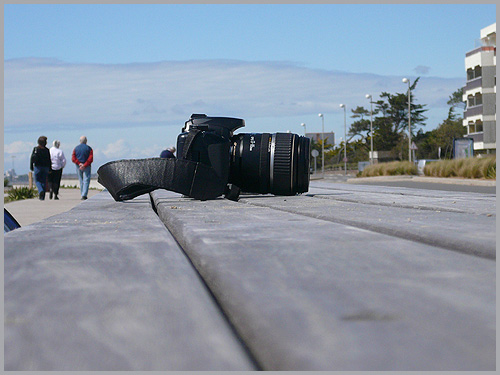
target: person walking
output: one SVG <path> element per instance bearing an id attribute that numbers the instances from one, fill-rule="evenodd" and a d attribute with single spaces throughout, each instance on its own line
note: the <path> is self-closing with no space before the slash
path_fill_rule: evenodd
<path id="1" fill-rule="evenodd" d="M 45 193 L 47 189 L 47 179 L 50 169 L 51 165 L 51 161 L 49 149 L 46 148 L 47 141 L 47 137 L 43 136 L 40 136 L 37 141 L 38 145 L 33 149 L 30 159 L 30 170 L 34 172 L 34 176 L 35 182 L 39 195 L 40 200 L 45 200 Z"/>
<path id="2" fill-rule="evenodd" d="M 49 198 L 52 199 L 54 195 L 54 200 L 59 200 L 58 195 L 63 168 L 65 167 L 66 163 L 66 159 L 63 150 L 59 149 L 60 145 L 60 141 L 54 139 L 53 146 L 49 149 L 51 160 L 51 170 L 48 175 L 49 187 L 50 191 Z"/>
<path id="3" fill-rule="evenodd" d="M 160 155 L 160 158 L 175 158 L 175 156 L 174 154 L 176 150 L 176 148 L 172 146 L 172 147 L 167 148 L 167 149 L 162 151 Z"/>
<path id="4" fill-rule="evenodd" d="M 81 194 L 81 199 L 83 200 L 87 199 L 90 181 L 91 173 L 91 164 L 93 161 L 93 151 L 91 147 L 87 145 L 87 138 L 84 136 L 80 136 L 80 144 L 74 148 L 72 155 L 72 162 L 76 164 L 76 168 L 79 179 Z"/>

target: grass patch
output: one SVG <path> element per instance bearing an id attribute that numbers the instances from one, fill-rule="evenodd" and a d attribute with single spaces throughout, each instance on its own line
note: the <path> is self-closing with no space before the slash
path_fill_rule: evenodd
<path id="1" fill-rule="evenodd" d="M 468 158 L 449 160 L 443 160 L 430 163 L 424 167 L 424 175 L 434 177 L 457 177 L 473 179 L 496 179 L 496 156 L 486 156 L 488 157 L 474 158 Z"/>
<path id="2" fill-rule="evenodd" d="M 417 175 L 418 173 L 417 166 L 413 163 L 406 161 L 400 161 L 402 162 L 394 161 L 396 162 L 380 163 L 372 165 L 366 167 L 362 172 L 358 173 L 358 177 L 366 177 L 383 176 L 406 175 Z"/>

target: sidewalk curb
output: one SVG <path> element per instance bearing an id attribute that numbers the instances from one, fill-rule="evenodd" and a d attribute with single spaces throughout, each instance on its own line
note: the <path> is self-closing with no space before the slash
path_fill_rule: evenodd
<path id="1" fill-rule="evenodd" d="M 347 183 L 356 183 L 384 181 L 406 181 L 411 180 L 415 182 L 433 183 L 450 184 L 462 185 L 477 186 L 496 186 L 496 180 L 467 179 L 461 178 L 449 178 L 429 177 L 419 176 L 400 175 L 396 176 L 386 176 L 364 177 L 352 178 L 347 180 Z"/>

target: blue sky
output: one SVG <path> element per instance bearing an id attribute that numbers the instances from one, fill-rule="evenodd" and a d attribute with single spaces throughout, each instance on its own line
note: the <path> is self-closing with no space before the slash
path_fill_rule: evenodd
<path id="1" fill-rule="evenodd" d="M 303 131 L 301 123 L 306 123 L 307 131 L 322 131 L 318 112 L 325 113 L 325 131 L 335 131 L 337 139 L 343 135 L 343 113 L 338 104 L 345 103 L 349 112 L 357 106 L 369 106 L 364 94 L 370 93 L 377 99 L 381 92 L 404 92 L 406 87 L 400 79 L 421 77 L 415 93 L 418 103 L 428 105 L 426 130 L 432 130 L 447 116 L 447 98 L 465 83 L 464 57 L 466 52 L 473 49 L 482 29 L 496 21 L 496 6 L 492 4 L 402 5 L 395 4 L 247 5 L 200 4 L 196 5 L 18 5 L 4 5 L 4 169 L 12 168 L 13 155 L 17 173 L 27 173 L 28 156 L 39 135 L 61 140 L 61 147 L 68 157 L 82 134 L 87 136 L 96 156 L 94 171 L 106 161 L 123 158 L 155 157 L 165 147 L 176 143 L 176 136 L 191 113 L 245 118 L 247 126 L 241 132 Z M 74 173 L 71 165 L 64 172 Z"/>

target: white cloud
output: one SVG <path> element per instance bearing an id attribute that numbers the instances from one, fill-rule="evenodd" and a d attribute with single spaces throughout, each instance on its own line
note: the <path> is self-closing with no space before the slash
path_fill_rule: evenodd
<path id="1" fill-rule="evenodd" d="M 94 160 L 106 159 L 104 160 L 128 159 L 143 158 L 158 157 L 160 153 L 166 146 L 160 146 L 156 144 L 147 147 L 137 144 L 132 145 L 124 139 L 119 139 L 114 142 L 107 144 L 101 151 L 97 148 L 93 147 Z"/>
<path id="2" fill-rule="evenodd" d="M 366 106 L 365 94 L 370 93 L 376 98 L 383 91 L 392 92 L 404 92 L 405 88 L 400 77 L 369 74 L 353 74 L 334 71 L 311 69 L 287 63 L 228 61 L 223 60 L 170 62 L 116 65 L 90 64 L 69 64 L 54 60 L 34 59 L 7 60 L 4 65 L 4 129 L 40 128 L 49 126 L 67 129 L 76 129 L 82 127 L 122 127 L 146 125 L 180 125 L 193 113 L 251 118 L 279 116 L 296 116 L 320 112 L 337 111 L 338 103 L 345 103 L 350 109 L 359 105 Z M 444 108 L 449 95 L 463 85 L 463 79 L 445 79 L 433 77 L 422 77 L 416 91 L 418 103 L 427 104 L 429 109 Z M 110 148 L 106 151 L 110 154 L 115 151 Z"/>
<path id="3" fill-rule="evenodd" d="M 303 131 L 301 123 L 307 123 L 308 131 L 319 131 L 321 125 L 317 113 L 325 113 L 325 128 L 343 135 L 343 114 L 339 107 L 339 103 L 345 103 L 350 117 L 350 109 L 362 106 L 369 108 L 365 95 L 371 93 L 376 101 L 382 92 L 401 93 L 406 91 L 407 85 L 401 82 L 402 77 L 371 74 L 355 74 L 329 70 L 312 69 L 291 63 L 227 61 L 222 60 L 169 62 L 116 65 L 88 64 L 71 64 L 49 59 L 19 59 L 4 62 L 4 159 L 9 168 L 12 154 L 16 169 L 27 169 L 29 156 L 38 136 L 43 134 L 49 137 L 49 145 L 54 138 L 59 139 L 68 161 L 80 135 L 86 134 L 94 151 L 94 169 L 110 160 L 155 157 L 167 146 L 176 144 L 176 140 L 182 126 L 192 113 L 205 113 L 212 116 L 224 116 L 244 118 L 247 125 L 241 132 L 272 132 L 290 130 L 298 133 Z M 465 80 L 422 76 L 414 93 L 418 104 L 426 104 L 428 120 L 424 131 L 434 129 L 448 114 L 447 100 L 452 93 L 464 84 Z M 413 82 L 416 77 L 408 76 Z"/>
<path id="4" fill-rule="evenodd" d="M 32 150 L 36 145 L 35 143 L 32 143 L 24 141 L 15 141 L 7 145 L 6 143 L 4 146 L 4 153 L 7 154 L 30 154 Z"/>
<path id="5" fill-rule="evenodd" d="M 102 152 L 107 158 L 112 159 L 121 158 L 125 155 L 130 154 L 130 146 L 124 139 L 120 139 L 116 141 L 116 142 L 108 144 L 104 150 Z"/>
<path id="6" fill-rule="evenodd" d="M 418 65 L 420 66 L 415 67 L 413 70 L 416 74 L 423 75 L 429 74 L 431 68 L 427 66 Z"/>

